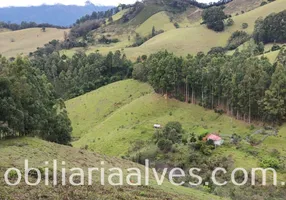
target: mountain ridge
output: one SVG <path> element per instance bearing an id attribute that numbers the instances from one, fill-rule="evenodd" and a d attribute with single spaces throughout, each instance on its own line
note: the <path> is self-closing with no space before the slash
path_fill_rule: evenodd
<path id="1" fill-rule="evenodd" d="M 0 17 L 1 21 L 20 24 L 23 21 L 32 21 L 38 23 L 46 23 L 63 26 L 69 26 L 73 24 L 77 19 L 85 15 L 90 14 L 95 11 L 97 12 L 104 11 L 114 7 L 112 6 L 106 6 L 90 4 L 85 4 L 84 6 L 76 5 L 63 5 L 65 4 L 45 5 L 45 4 L 40 6 L 32 6 L 24 7 L 20 6 L 4 7 L 0 8 Z"/>

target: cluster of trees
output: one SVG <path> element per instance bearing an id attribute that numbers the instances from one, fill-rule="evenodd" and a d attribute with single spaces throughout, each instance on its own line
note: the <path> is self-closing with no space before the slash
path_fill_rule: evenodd
<path id="1" fill-rule="evenodd" d="M 166 1 L 168 6 L 169 5 L 172 8 L 174 8 L 178 10 L 179 11 L 184 11 L 190 6 L 194 6 L 202 9 L 206 9 L 215 6 L 222 6 L 234 0 L 222 0 L 215 2 L 207 3 L 209 4 L 199 2 L 195 0 L 174 0 L 172 1 Z"/>
<path id="2" fill-rule="evenodd" d="M 0 139 L 10 137 L 31 135 L 40 137 L 46 140 L 62 144 L 69 144 L 71 137 L 70 135 L 72 130 L 70 121 L 66 113 L 64 102 L 61 100 L 56 98 L 52 85 L 48 82 L 47 78 L 36 69 L 32 67 L 30 61 L 19 57 L 13 62 L 8 62 L 5 58 L 0 56 Z"/>
<path id="3" fill-rule="evenodd" d="M 72 27 L 71 32 L 70 30 L 69 38 L 77 38 L 82 37 L 86 38 L 89 32 L 93 30 L 95 30 L 101 26 L 101 25 L 105 23 L 105 20 L 103 19 L 99 19 L 101 20 L 88 20 L 82 23 L 76 25 Z"/>
<path id="4" fill-rule="evenodd" d="M 237 117 L 239 119 L 250 122 L 254 119 L 272 122 L 280 122 L 286 119 L 286 69 L 283 60 L 286 56 L 282 56 L 281 60 L 273 65 L 269 63 L 268 59 L 264 57 L 258 58 L 254 56 L 254 52 L 257 47 L 249 46 L 247 50 L 242 52 L 236 51 L 233 56 L 229 56 L 222 54 L 207 54 L 199 53 L 195 56 L 188 56 L 185 59 L 174 55 L 165 51 L 152 54 L 146 61 L 142 61 L 134 66 L 133 75 L 134 78 L 142 81 L 147 81 L 153 86 L 156 91 L 190 103 L 196 103 L 206 108 L 220 110 Z"/>
<path id="5" fill-rule="evenodd" d="M 9 29 L 13 31 L 25 29 L 30 28 L 54 28 L 63 29 L 67 29 L 68 27 L 54 25 L 46 23 L 38 24 L 34 22 L 26 22 L 24 21 L 20 23 L 22 24 L 11 23 L 1 22 L 0 20 L 0 28 L 4 28 Z"/>
<path id="6" fill-rule="evenodd" d="M 144 37 L 141 36 L 137 33 L 136 32 L 135 41 L 130 47 L 136 47 L 142 45 L 144 43 L 157 35 L 164 33 L 164 30 L 159 30 L 157 31 L 153 25 L 151 33 L 148 36 Z"/>
<path id="7" fill-rule="evenodd" d="M 181 143 L 183 131 L 182 126 L 179 122 L 168 122 L 162 131 L 157 131 L 155 135 L 156 139 L 156 142 L 159 149 L 165 152 L 169 152 L 172 148 L 173 143 L 174 144 Z"/>
<path id="8" fill-rule="evenodd" d="M 110 9 L 106 11 L 92 12 L 92 14 L 90 15 L 86 15 L 82 17 L 79 19 L 77 19 L 74 25 L 77 25 L 85 22 L 91 20 L 95 20 L 104 19 L 112 17 L 112 16 L 120 11 L 120 8 L 119 7 L 115 7 L 115 8 Z"/>
<path id="9" fill-rule="evenodd" d="M 255 28 L 253 36 L 254 40 L 258 43 L 259 42 L 269 43 L 274 42 L 285 43 L 286 41 L 286 10 L 283 11 L 279 13 L 274 13 L 269 15 L 263 20 L 262 18 L 258 18 L 255 24 Z"/>
<path id="10" fill-rule="evenodd" d="M 133 5 L 129 8 L 129 9 L 123 16 L 121 20 L 124 24 L 125 23 L 129 21 L 135 17 L 139 12 L 143 10 L 144 6 L 144 3 L 138 1 Z"/>
<path id="11" fill-rule="evenodd" d="M 224 12 L 222 7 L 221 7 L 214 6 L 204 10 L 202 14 L 203 22 L 203 24 L 206 24 L 208 28 L 218 32 L 223 31 L 225 27 L 224 22 L 224 21 L 227 17 Z"/>
<path id="12" fill-rule="evenodd" d="M 126 59 L 125 55 L 122 55 L 120 51 L 116 51 L 115 53 L 109 53 L 108 55 L 104 56 L 98 53 L 92 53 L 88 55 L 78 52 L 71 58 L 66 57 L 65 55 L 61 56 L 58 52 L 54 52 L 48 55 L 35 57 L 32 61 L 33 66 L 41 71 L 48 79 L 55 89 L 57 96 L 67 99 L 75 97 L 96 89 L 107 84 L 127 78 L 131 76 L 132 70 L 132 63 Z"/>

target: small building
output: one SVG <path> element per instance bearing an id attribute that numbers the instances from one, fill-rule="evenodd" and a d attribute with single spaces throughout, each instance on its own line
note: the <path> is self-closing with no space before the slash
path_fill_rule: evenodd
<path id="1" fill-rule="evenodd" d="M 204 141 L 207 141 L 212 140 L 213 141 L 215 146 L 221 146 L 223 144 L 224 140 L 218 135 L 213 133 L 214 134 L 208 134 L 204 139 Z"/>
<path id="2" fill-rule="evenodd" d="M 159 124 L 154 124 L 154 128 L 156 129 L 160 129 L 162 126 Z"/>

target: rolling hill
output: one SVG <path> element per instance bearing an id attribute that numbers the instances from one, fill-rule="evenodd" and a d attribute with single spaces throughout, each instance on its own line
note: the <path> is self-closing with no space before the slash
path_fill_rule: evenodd
<path id="1" fill-rule="evenodd" d="M 228 40 L 232 33 L 238 30 L 243 30 L 250 34 L 254 31 L 254 22 L 260 17 L 265 17 L 274 12 L 279 12 L 284 10 L 286 6 L 286 0 L 277 0 L 263 6 L 259 6 L 261 2 L 257 0 L 248 1 L 240 0 L 235 0 L 226 5 L 225 12 L 232 14 L 232 18 L 234 21 L 234 25 L 230 27 L 226 27 L 226 30 L 220 33 L 207 29 L 205 25 L 200 25 L 200 20 L 201 9 L 193 8 L 188 9 L 184 13 L 175 15 L 167 11 L 163 11 L 160 8 L 147 6 L 127 24 L 118 24 L 109 31 L 109 26 L 103 27 L 97 31 L 95 31 L 95 35 L 99 35 L 103 32 L 108 32 L 113 35 L 114 38 L 118 37 L 120 41 L 116 44 L 100 45 L 98 44 L 90 46 L 86 52 L 88 53 L 98 51 L 101 53 L 106 54 L 110 51 L 122 50 L 127 56 L 129 59 L 134 60 L 141 55 L 148 55 L 156 52 L 160 50 L 167 50 L 181 56 L 185 56 L 189 54 L 195 54 L 201 51 L 206 53 L 213 47 L 222 46 L 222 47 L 226 46 Z M 156 30 L 164 30 L 165 32 L 152 38 L 138 47 L 126 47 L 133 44 L 134 40 L 128 41 L 128 36 L 135 37 L 134 32 L 144 36 L 150 35 L 153 25 Z M 112 30 L 121 30 L 128 25 L 128 29 L 133 26 L 133 30 L 126 31 L 119 34 L 115 31 L 113 32 Z M 72 49 L 64 52 L 68 55 L 72 55 L 76 52 Z M 178 22 L 181 27 L 176 30 L 173 24 L 174 22 Z M 241 28 L 243 23 L 247 23 L 248 27 L 245 29 Z M 173 18 L 173 23 L 169 22 L 171 17 Z"/>
<path id="2" fill-rule="evenodd" d="M 63 40 L 64 36 L 64 32 L 69 32 L 69 29 L 66 29 L 46 28 L 46 32 L 44 32 L 39 28 L 29 28 L 31 29 L 27 29 L 15 31 L 8 31 L 0 32 L 0 54 L 1 54 L 8 57 L 14 57 L 18 55 L 27 55 L 31 52 L 37 51 L 37 47 L 41 47 L 45 44 L 52 40 Z"/>
<path id="3" fill-rule="evenodd" d="M 248 125 L 242 122 L 233 120 L 227 116 L 219 116 L 212 111 L 207 111 L 200 107 L 195 105 L 190 105 L 171 99 L 167 100 L 159 94 L 154 93 L 152 89 L 146 84 L 140 83 L 134 80 L 127 80 L 114 83 L 82 96 L 70 100 L 66 102 L 67 109 L 73 125 L 73 136 L 80 139 L 72 143 L 77 148 L 88 146 L 88 149 L 98 152 L 116 156 L 124 155 L 131 146 L 134 141 L 139 140 L 148 140 L 153 137 L 154 132 L 153 125 L 157 123 L 165 125 L 168 121 L 173 121 L 179 119 L 185 129 L 189 132 L 194 132 L 200 134 L 206 131 L 220 131 L 227 135 L 231 135 L 232 130 L 242 135 L 249 134 Z M 117 96 L 116 101 L 112 96 Z"/>

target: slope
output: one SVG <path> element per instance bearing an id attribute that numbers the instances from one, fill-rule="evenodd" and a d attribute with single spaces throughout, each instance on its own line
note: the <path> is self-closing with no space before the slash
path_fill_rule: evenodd
<path id="1" fill-rule="evenodd" d="M 85 178 L 87 182 L 87 168 L 96 167 L 105 169 L 105 177 L 110 175 L 109 169 L 113 167 L 118 167 L 123 170 L 126 178 L 128 168 L 134 167 L 138 168 L 144 172 L 144 167 L 125 160 L 104 156 L 94 153 L 70 147 L 47 142 L 34 138 L 19 138 L 17 139 L 11 139 L 4 141 L 0 141 L 0 154 L 1 158 L 0 167 L 0 177 L 2 177 L 7 169 L 11 167 L 15 167 L 23 172 L 24 168 L 24 160 L 28 159 L 29 163 L 29 167 L 33 167 L 42 170 L 49 169 L 49 185 L 45 187 L 43 178 L 41 183 L 33 187 L 26 185 L 23 179 L 18 186 L 7 186 L 2 178 L 0 182 L 0 199 L 15 200 L 28 199 L 32 200 L 43 199 L 51 200 L 70 199 L 108 199 L 112 200 L 123 199 L 127 200 L 136 199 L 188 199 L 192 200 L 199 199 L 223 199 L 191 188 L 176 187 L 165 181 L 162 186 L 155 185 L 154 176 L 150 175 L 150 186 L 146 187 L 140 186 L 130 186 L 126 185 L 124 180 L 124 186 L 116 187 L 106 184 L 102 186 L 99 181 L 99 174 L 93 174 L 93 186 L 72 186 L 68 184 L 63 187 L 60 181 L 56 187 L 52 186 L 52 171 L 56 169 L 53 168 L 53 161 L 55 158 L 58 162 L 58 172 L 56 178 L 61 181 L 61 167 L 66 168 L 66 177 L 68 178 L 72 173 L 68 170 L 74 167 L 80 168 L 84 170 Z M 35 176 L 31 173 L 29 177 L 30 182 L 35 183 Z M 10 182 L 15 183 L 15 176 L 10 172 Z M 65 165 L 59 164 L 65 160 Z M 43 164 L 48 161 L 48 165 Z"/>
<path id="2" fill-rule="evenodd" d="M 152 92 L 154 90 L 147 84 L 142 84 L 138 82 L 130 80 L 129 80 L 119 83 L 121 84 L 116 83 L 110 84 L 106 86 L 94 91 L 74 99 L 72 99 L 66 102 L 66 106 L 69 112 L 69 115 L 73 123 L 72 124 L 74 131 L 73 136 L 77 138 L 82 136 L 86 134 L 90 129 L 94 127 L 118 109 L 138 98 L 144 95 Z"/>
<path id="3" fill-rule="evenodd" d="M 148 54 L 156 52 L 160 50 L 166 49 L 179 55 L 195 54 L 200 51 L 207 52 L 213 47 L 220 46 L 225 46 L 228 39 L 234 31 L 238 30 L 242 30 L 242 23 L 248 23 L 248 28 L 244 30 L 250 34 L 254 31 L 254 24 L 257 18 L 261 17 L 265 17 L 273 12 L 279 12 L 285 9 L 286 5 L 286 0 L 277 0 L 273 2 L 266 5 L 240 15 L 233 17 L 234 25 L 230 27 L 226 28 L 225 32 L 218 33 L 208 29 L 204 26 L 198 24 L 194 24 L 186 28 L 182 28 L 168 31 L 153 38 L 143 44 L 139 47 L 133 48 L 126 48 L 125 52 L 129 58 L 134 59 L 143 54 Z"/>
<path id="4" fill-rule="evenodd" d="M 153 26 L 154 26 L 157 31 L 160 30 L 169 31 L 167 30 L 175 29 L 174 25 L 170 21 L 169 17 L 165 11 L 163 11 L 158 13 L 157 13 L 148 19 L 136 29 L 136 32 L 143 36 L 147 36 L 147 35 L 151 34 L 151 33 Z"/>
<path id="5" fill-rule="evenodd" d="M 170 121 L 180 121 L 185 129 L 188 133 L 193 132 L 200 134 L 206 131 L 220 131 L 227 135 L 231 135 L 233 131 L 242 135 L 246 135 L 249 131 L 246 124 L 233 120 L 227 116 L 220 116 L 212 111 L 207 111 L 200 107 L 195 105 L 191 105 L 171 99 L 167 100 L 160 95 L 156 94 L 148 89 L 148 94 L 142 96 L 134 95 L 132 100 L 119 107 L 114 107 L 113 103 L 108 103 L 104 106 L 97 101 L 105 97 L 97 94 L 105 94 L 106 99 L 112 92 L 112 88 L 117 88 L 118 91 L 124 91 L 127 85 L 140 85 L 143 90 L 136 93 L 146 93 L 146 85 L 133 80 L 115 82 L 112 87 L 106 86 L 91 94 L 84 95 L 67 102 L 67 106 L 69 115 L 75 128 L 73 134 L 75 136 L 83 135 L 80 139 L 72 144 L 76 147 L 86 147 L 92 150 L 109 155 L 125 155 L 134 142 L 138 140 L 146 141 L 152 138 L 154 133 L 153 124 L 158 123 L 163 125 Z M 109 105 L 112 107 L 106 110 L 114 110 L 111 114 L 103 116 L 105 112 L 89 115 L 90 119 L 87 120 L 83 111 L 80 106 L 73 106 L 82 104 L 82 99 L 90 99 L 85 101 L 84 106 L 89 110 L 101 109 Z M 82 129 L 77 127 L 86 127 L 85 134 L 81 134 Z M 129 96 L 129 91 L 124 96 Z M 140 90 L 138 86 L 136 89 Z M 88 122 L 93 121 L 93 123 Z"/>
<path id="6" fill-rule="evenodd" d="M 68 32 L 69 30 L 50 28 L 46 28 L 46 32 L 44 32 L 39 28 L 32 28 L 28 29 L 20 30 L 18 31 L 0 32 L 0 54 L 1 54 L 7 57 L 14 57 L 21 54 L 27 55 L 31 52 L 33 52 L 38 48 L 36 47 L 41 47 L 45 44 L 52 40 L 63 40 L 65 31 Z"/>

